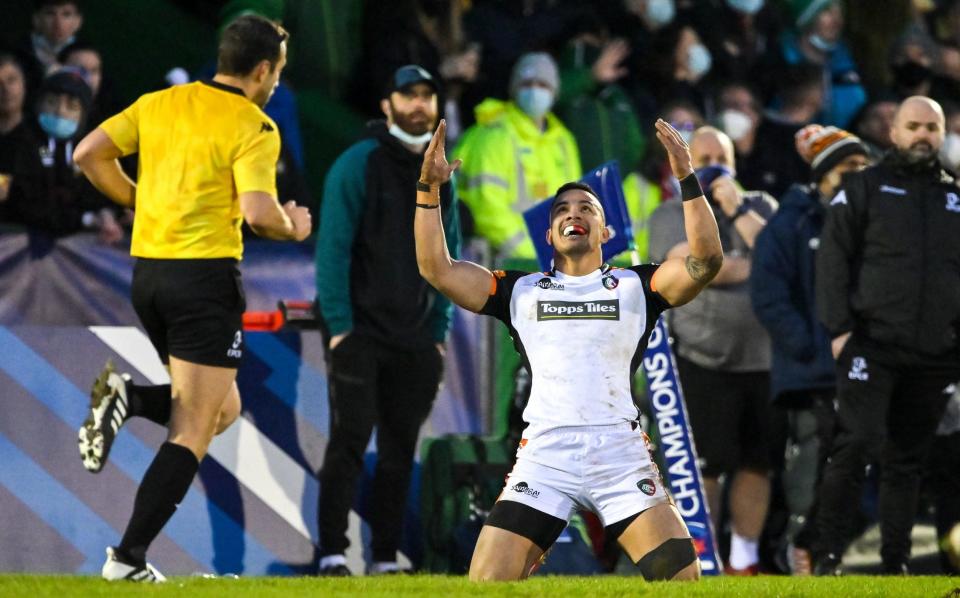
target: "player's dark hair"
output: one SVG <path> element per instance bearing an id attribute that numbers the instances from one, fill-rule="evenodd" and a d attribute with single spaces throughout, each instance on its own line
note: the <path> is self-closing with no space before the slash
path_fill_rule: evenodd
<path id="1" fill-rule="evenodd" d="M 262 60 L 267 60 L 271 66 L 271 72 L 275 69 L 280 59 L 280 48 L 282 43 L 288 39 L 288 34 L 282 26 L 258 15 L 247 14 L 234 19 L 223 31 L 218 48 L 217 73 L 234 76 L 247 76 Z"/>
<path id="2" fill-rule="evenodd" d="M 554 195 L 553 203 L 550 210 L 551 217 L 552 217 L 554 205 L 563 193 L 573 190 L 578 190 L 583 191 L 589 194 L 599 202 L 601 206 L 601 214 L 605 223 L 605 214 L 602 208 L 602 202 L 601 202 L 598 194 L 589 184 L 578 181 L 571 181 L 558 188 Z"/>

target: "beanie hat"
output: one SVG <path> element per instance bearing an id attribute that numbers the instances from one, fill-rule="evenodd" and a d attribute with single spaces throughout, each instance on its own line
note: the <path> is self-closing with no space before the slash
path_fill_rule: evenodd
<path id="1" fill-rule="evenodd" d="M 547 83 L 556 93 L 559 88 L 559 77 L 557 64 L 549 54 L 542 52 L 531 52 L 523 55 L 519 58 L 512 71 L 509 88 L 511 98 L 524 81 L 536 80 Z"/>
<path id="2" fill-rule="evenodd" d="M 802 30 L 813 21 L 820 12 L 836 2 L 836 0 L 787 0 L 788 7 L 790 16 L 795 25 L 797 30 Z"/>
<path id="3" fill-rule="evenodd" d="M 844 130 L 834 127 L 823 127 L 819 125 L 809 125 L 796 133 L 797 148 L 802 158 L 810 164 L 813 182 L 818 183 L 831 170 L 847 157 L 853 155 L 869 156 L 869 150 L 860 138 Z"/>
<path id="4" fill-rule="evenodd" d="M 40 86 L 39 97 L 47 93 L 58 95 L 67 94 L 80 100 L 85 115 L 92 101 L 92 91 L 86 80 L 84 71 L 76 67 L 64 67 L 45 78 Z"/>

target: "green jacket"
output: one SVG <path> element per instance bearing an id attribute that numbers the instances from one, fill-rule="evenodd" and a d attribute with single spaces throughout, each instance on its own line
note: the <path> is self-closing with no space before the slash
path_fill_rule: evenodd
<path id="1" fill-rule="evenodd" d="M 470 209 L 474 219 L 476 232 L 490 242 L 502 257 L 532 258 L 536 255 L 522 216 L 522 212 L 551 195 L 563 184 L 581 178 L 581 167 L 579 153 L 574 137 L 558 118 L 551 113 L 546 116 L 546 131 L 539 131 L 533 121 L 512 102 L 488 98 L 476 108 L 477 124 L 466 131 L 452 154 L 463 161 L 458 187 L 460 197 Z"/>

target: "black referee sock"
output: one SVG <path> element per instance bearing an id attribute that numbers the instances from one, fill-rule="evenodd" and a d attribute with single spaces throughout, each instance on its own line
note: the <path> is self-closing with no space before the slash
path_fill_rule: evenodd
<path id="1" fill-rule="evenodd" d="M 117 551 L 122 561 L 141 566 L 145 563 L 146 552 L 150 544 L 156 537 L 173 514 L 188 490 L 199 466 L 199 461 L 190 449 L 167 441 L 162 446 L 145 474 L 137 492 L 132 516 Z"/>
<path id="2" fill-rule="evenodd" d="M 143 417 L 149 420 L 164 426 L 168 424 L 171 413 L 171 384 L 159 385 L 141 386 L 130 383 L 127 386 L 130 415 Z"/>

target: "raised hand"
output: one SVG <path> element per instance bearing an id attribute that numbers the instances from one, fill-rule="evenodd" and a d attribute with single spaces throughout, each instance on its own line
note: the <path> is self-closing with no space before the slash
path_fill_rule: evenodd
<path id="1" fill-rule="evenodd" d="M 420 178 L 421 182 L 434 186 L 438 186 L 450 180 L 451 175 L 461 164 L 461 160 L 457 159 L 451 165 L 447 162 L 445 151 L 445 120 L 442 118 L 425 152 Z"/>
<path id="2" fill-rule="evenodd" d="M 605 45 L 600 55 L 592 66 L 591 70 L 594 78 L 598 83 L 605 84 L 613 83 L 628 74 L 629 70 L 621 65 L 624 59 L 629 55 L 630 49 L 629 45 L 623 40 L 617 39 Z"/>
<path id="3" fill-rule="evenodd" d="M 670 124 L 662 119 L 658 119 L 655 124 L 657 138 L 658 138 L 666 150 L 674 176 L 679 180 L 693 173 L 690 150 L 687 144 L 683 139 L 678 131 Z"/>

